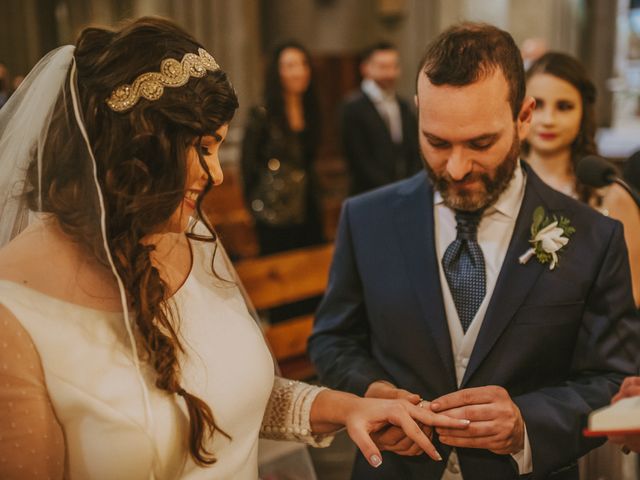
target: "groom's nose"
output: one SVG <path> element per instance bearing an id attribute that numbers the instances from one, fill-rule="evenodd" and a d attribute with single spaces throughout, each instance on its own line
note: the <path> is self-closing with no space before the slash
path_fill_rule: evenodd
<path id="1" fill-rule="evenodd" d="M 453 147 L 451 153 L 447 161 L 447 166 L 446 168 L 447 172 L 453 180 L 458 181 L 462 180 L 472 169 L 473 163 L 470 157 L 466 155 L 462 148 L 458 147 Z"/>

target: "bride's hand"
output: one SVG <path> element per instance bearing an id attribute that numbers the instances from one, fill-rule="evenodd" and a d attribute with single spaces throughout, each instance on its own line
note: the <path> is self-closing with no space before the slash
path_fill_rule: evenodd
<path id="1" fill-rule="evenodd" d="M 311 409 L 312 430 L 316 433 L 325 433 L 341 426 L 345 426 L 349 435 L 372 466 L 377 467 L 383 462 L 380 451 L 371 437 L 372 434 L 390 425 L 398 427 L 429 456 L 436 461 L 443 460 L 419 425 L 463 429 L 468 428 L 469 420 L 454 419 L 441 414 L 437 414 L 426 408 L 422 408 L 422 402 L 416 406 L 406 399 L 380 399 L 362 398 L 346 393 L 327 390 L 318 395 Z"/>

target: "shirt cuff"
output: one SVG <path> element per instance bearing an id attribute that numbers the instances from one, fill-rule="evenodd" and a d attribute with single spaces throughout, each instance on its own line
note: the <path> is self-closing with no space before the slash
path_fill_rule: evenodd
<path id="1" fill-rule="evenodd" d="M 518 469 L 519 475 L 523 475 L 531 473 L 533 470 L 532 459 L 532 455 L 530 443 L 527 432 L 526 425 L 525 423 L 524 428 L 524 448 L 520 452 L 511 455 L 517 465 Z"/>

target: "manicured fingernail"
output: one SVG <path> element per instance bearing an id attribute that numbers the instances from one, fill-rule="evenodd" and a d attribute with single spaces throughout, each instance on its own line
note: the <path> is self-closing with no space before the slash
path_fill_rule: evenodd
<path id="1" fill-rule="evenodd" d="M 440 453 L 436 451 L 436 458 L 438 461 L 442 461 L 443 460 L 440 454 L 438 454 Z"/>
<path id="2" fill-rule="evenodd" d="M 431 403 L 431 409 L 434 410 L 438 410 L 440 408 L 440 404 L 435 402 Z"/>
<path id="3" fill-rule="evenodd" d="M 466 426 L 468 426 L 471 422 L 470 420 L 466 419 L 462 419 L 461 418 L 460 423 Z"/>
<path id="4" fill-rule="evenodd" d="M 378 467 L 382 464 L 382 461 L 380 457 L 376 454 L 375 454 L 370 457 L 370 462 L 372 465 L 373 466 L 377 468 Z"/>

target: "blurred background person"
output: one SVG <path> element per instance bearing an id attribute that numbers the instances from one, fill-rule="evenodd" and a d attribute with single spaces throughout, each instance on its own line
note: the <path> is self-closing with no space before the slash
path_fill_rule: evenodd
<path id="1" fill-rule="evenodd" d="M 341 137 L 351 181 L 350 194 L 357 194 L 410 176 L 422 169 L 422 163 L 419 155 L 416 118 L 408 102 L 397 95 L 396 86 L 401 73 L 398 50 L 391 43 L 381 42 L 368 48 L 361 57 L 360 70 L 363 78 L 360 90 L 348 96 L 341 108 Z"/>
<path id="2" fill-rule="evenodd" d="M 12 92 L 16 91 L 24 79 L 24 75 L 15 75 L 11 81 L 11 90 Z"/>
<path id="3" fill-rule="evenodd" d="M 530 37 L 523 41 L 520 49 L 525 70 L 528 70 L 534 62 L 547 53 L 549 49 L 547 41 L 543 38 L 537 37 Z"/>
<path id="4" fill-rule="evenodd" d="M 245 197 L 249 210 L 254 218 L 260 251 L 262 255 L 318 244 L 324 241 L 317 189 L 317 180 L 314 167 L 320 135 L 320 120 L 309 53 L 301 44 L 290 40 L 276 48 L 266 69 L 264 104 L 251 109 L 243 141 L 241 162 Z"/>
<path id="5" fill-rule="evenodd" d="M 0 108 L 5 104 L 9 97 L 11 92 L 10 87 L 10 83 L 9 72 L 6 66 L 2 63 L 0 63 Z"/>
<path id="6" fill-rule="evenodd" d="M 640 307 L 640 211 L 627 192 L 616 184 L 600 189 L 595 189 L 580 182 L 576 175 L 576 164 L 586 156 L 598 153 L 595 137 L 596 127 L 594 108 L 596 90 L 581 63 L 571 56 L 561 53 L 549 52 L 533 63 L 527 74 L 527 94 L 535 97 L 536 103 L 530 132 L 524 147 L 526 159 L 540 177 L 553 188 L 580 200 L 607 215 L 623 223 L 631 267 L 635 302 Z"/>

